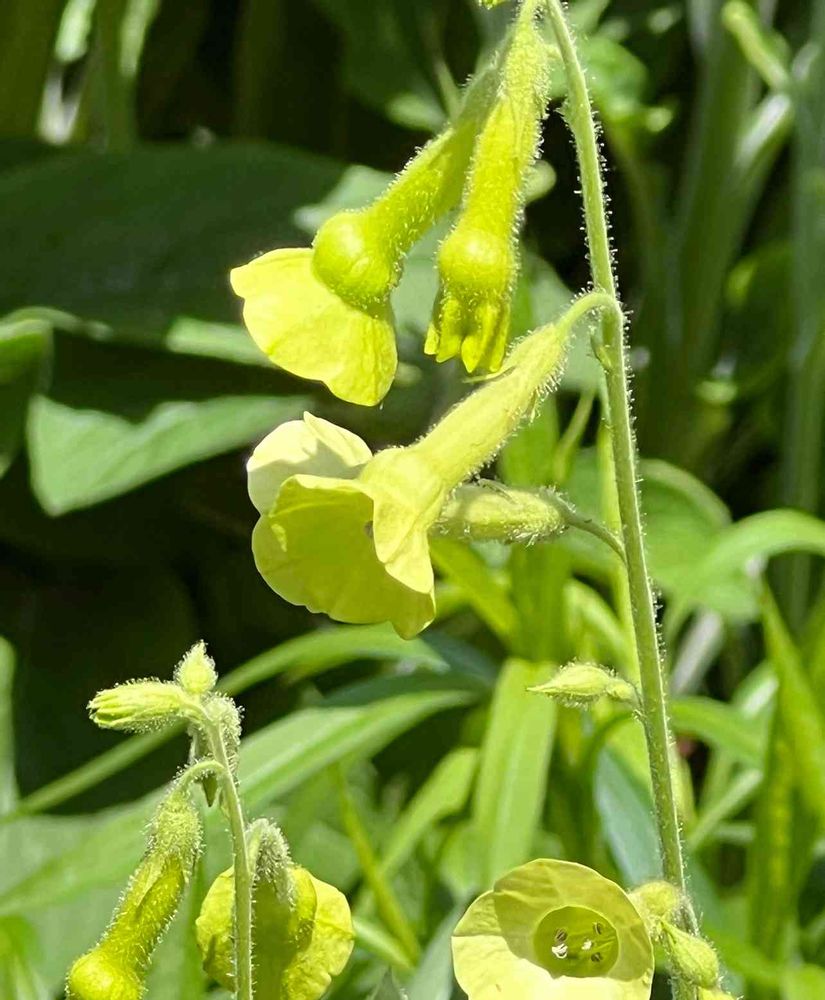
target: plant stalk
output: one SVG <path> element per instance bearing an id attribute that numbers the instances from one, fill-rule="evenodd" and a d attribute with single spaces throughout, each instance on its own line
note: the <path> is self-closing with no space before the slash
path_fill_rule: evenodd
<path id="1" fill-rule="evenodd" d="M 230 828 L 233 854 L 235 906 L 235 927 L 234 940 L 235 962 L 235 1000 L 254 1000 L 252 958 L 252 881 L 246 835 L 246 826 L 237 783 L 232 770 L 221 726 L 211 718 L 204 727 L 212 756 L 220 767 L 220 781 Z"/>
<path id="2" fill-rule="evenodd" d="M 657 629 L 653 596 L 648 575 L 640 510 L 636 446 L 633 432 L 623 319 L 618 309 L 604 312 L 602 321 L 603 347 L 601 358 L 606 377 L 608 418 L 616 488 L 626 557 L 625 567 L 632 608 L 632 625 L 640 674 L 644 723 L 651 774 L 655 813 L 664 875 L 688 900 L 683 848 L 671 768 L 672 733 L 669 718 L 665 678 Z M 596 127 L 585 78 L 560 0 L 546 0 L 549 17 L 561 52 L 568 83 L 567 118 L 574 137 L 580 168 L 586 229 L 594 288 L 617 299 L 617 289 L 613 272 Z M 693 1000 L 696 990 L 688 983 L 674 977 L 673 986 L 675 1000 Z M 695 929 L 695 917 L 686 901 L 685 927 Z"/>

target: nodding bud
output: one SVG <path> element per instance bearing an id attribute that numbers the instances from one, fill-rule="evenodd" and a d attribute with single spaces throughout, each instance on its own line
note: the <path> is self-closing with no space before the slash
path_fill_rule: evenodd
<path id="1" fill-rule="evenodd" d="M 206 644 L 202 641 L 195 644 L 185 655 L 175 670 L 174 680 L 189 694 L 199 696 L 210 692 L 215 686 L 217 682 L 217 675 L 213 659 L 206 653 Z"/>
<path id="2" fill-rule="evenodd" d="M 143 996 L 145 975 L 154 950 L 175 914 L 199 853 L 201 841 L 201 827 L 198 814 L 185 790 L 176 787 L 162 802 L 151 824 L 146 854 L 131 879 L 100 944 L 75 962 L 67 976 L 67 995 L 72 1000 L 136 1000 Z"/>
<path id="3" fill-rule="evenodd" d="M 317 277 L 344 300 L 363 308 L 385 300 L 400 278 L 401 259 L 387 242 L 384 229 L 368 210 L 340 212 L 326 221 L 317 232 L 313 245 L 313 267 Z"/>
<path id="4" fill-rule="evenodd" d="M 720 973 L 718 956 L 709 942 L 693 935 L 665 921 L 662 924 L 662 939 L 674 969 L 679 975 L 693 984 L 709 990 L 716 989 Z"/>
<path id="5" fill-rule="evenodd" d="M 101 691 L 90 701 L 88 708 L 92 721 L 102 728 L 133 732 L 143 732 L 152 731 L 180 721 L 192 721 L 198 717 L 198 703 L 176 683 L 153 680 L 135 680 Z"/>
<path id="6" fill-rule="evenodd" d="M 543 491 L 507 488 L 495 482 L 480 480 L 476 483 L 459 486 L 446 503 L 435 526 L 435 533 L 461 539 L 531 544 L 549 539 L 562 533 L 567 525 L 557 505 L 552 502 Z"/>
<path id="7" fill-rule="evenodd" d="M 652 881 L 641 886 L 630 894 L 631 900 L 645 922 L 648 932 L 653 940 L 657 941 L 661 938 L 663 921 L 672 920 L 682 907 L 683 903 L 682 895 L 677 887 L 666 881 Z"/>
<path id="8" fill-rule="evenodd" d="M 548 682 L 528 689 L 533 693 L 544 694 L 566 705 L 577 707 L 586 706 L 603 697 L 635 705 L 638 699 L 634 685 L 603 667 L 593 663 L 571 663 L 561 668 Z"/>

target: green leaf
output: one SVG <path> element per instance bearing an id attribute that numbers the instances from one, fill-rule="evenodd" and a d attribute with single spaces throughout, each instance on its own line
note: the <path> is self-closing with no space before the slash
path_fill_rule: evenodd
<path id="1" fill-rule="evenodd" d="M 0 818 L 14 807 L 17 797 L 14 761 L 14 741 L 12 699 L 12 690 L 15 667 L 15 655 L 12 645 L 0 635 Z M 0 827 L 0 845 L 3 839 L 2 827 Z"/>
<path id="2" fill-rule="evenodd" d="M 66 0 L 41 0 L 35 13 L 27 0 L 4 0 L 0 10 L 0 133 L 7 136 L 35 136 L 43 94 L 51 64 L 53 47 Z"/>
<path id="3" fill-rule="evenodd" d="M 678 604 L 672 613 L 677 619 L 696 606 L 705 606 L 734 619 L 748 619 L 756 616 L 757 608 L 754 584 L 733 583 L 749 561 L 754 559 L 767 560 L 776 555 L 788 552 L 806 552 L 825 557 L 825 523 L 809 514 L 794 510 L 772 510 L 753 515 L 725 528 L 702 553 L 695 565 L 685 571 L 678 595 Z"/>
<path id="4" fill-rule="evenodd" d="M 467 544 L 443 538 L 433 538 L 430 542 L 430 550 L 434 566 L 463 593 L 468 603 L 499 638 L 506 643 L 515 630 L 516 622 L 516 612 L 502 584 L 496 579 L 492 570 L 484 561 L 480 555 Z"/>
<path id="5" fill-rule="evenodd" d="M 771 661 L 779 679 L 778 705 L 784 737 L 789 745 L 800 792 L 808 807 L 818 817 L 820 825 L 825 825 L 825 723 L 814 692 L 801 664 L 800 656 L 773 600 L 766 590 L 761 603 L 766 642 Z"/>
<path id="6" fill-rule="evenodd" d="M 23 438 L 30 398 L 40 378 L 51 343 L 51 329 L 48 323 L 36 319 L 16 320 L 8 318 L 0 323 L 0 477 L 4 474 L 17 452 Z"/>
<path id="7" fill-rule="evenodd" d="M 392 973 L 388 971 L 374 991 L 370 995 L 369 1000 L 407 1000 L 406 996 L 397 983 Z"/>
<path id="8" fill-rule="evenodd" d="M 342 31 L 345 41 L 344 75 L 348 89 L 366 104 L 384 112 L 390 120 L 410 128 L 434 132 L 443 121 L 444 115 L 431 82 L 421 68 L 429 63 L 421 36 L 424 31 L 433 30 L 436 6 L 431 0 L 417 3 L 411 9 L 415 17 L 405 16 L 402 3 L 390 2 L 375 4 L 367 0 L 315 0 L 323 11 Z"/>
<path id="9" fill-rule="evenodd" d="M 695 696 L 675 699 L 670 706 L 675 732 L 697 737 L 712 748 L 729 753 L 734 760 L 748 767 L 761 768 L 763 764 L 765 739 L 764 727 L 755 725 L 754 720 L 747 717 L 731 706 L 710 698 Z"/>
<path id="10" fill-rule="evenodd" d="M 483 743 L 480 767 L 473 807 L 477 838 L 482 850 L 480 860 L 480 885 L 487 886 L 505 872 L 530 859 L 546 793 L 547 774 L 554 737 L 556 710 L 551 700 L 528 693 L 527 688 L 549 679 L 553 666 L 511 659 L 503 665 L 495 690 Z"/>
<path id="11" fill-rule="evenodd" d="M 441 922 L 425 950 L 416 970 L 408 985 L 408 1000 L 450 1000 L 453 994 L 453 971 L 451 946 L 452 934 L 466 907 L 462 904 L 453 908 Z"/>
<path id="12" fill-rule="evenodd" d="M 0 995 L 15 1000 L 49 1000 L 52 995 L 37 970 L 37 941 L 31 927 L 20 917 L 0 919 Z"/>
<path id="13" fill-rule="evenodd" d="M 245 800 L 253 811 L 276 799 L 334 762 L 361 760 L 370 756 L 404 732 L 434 713 L 473 702 L 480 694 L 478 686 L 458 678 L 410 676 L 368 681 L 337 692 L 320 706 L 300 710 L 254 734 L 244 741 L 240 766 L 240 774 Z"/>
<path id="14" fill-rule="evenodd" d="M 462 811 L 467 801 L 478 764 L 478 750 L 470 747 L 462 747 L 452 751 L 444 757 L 395 822 L 390 836 L 382 851 L 382 869 L 388 874 L 395 872 L 407 861 L 424 835 L 446 817 L 454 815 Z"/>
<path id="15" fill-rule="evenodd" d="M 109 499 L 183 466 L 253 442 L 280 422 L 298 416 L 308 402 L 302 397 L 277 398 L 262 394 L 259 384 L 257 394 L 228 393 L 227 372 L 220 364 L 193 359 L 183 363 L 162 355 L 119 348 L 114 350 L 75 340 L 69 349 L 59 344 L 51 390 L 33 401 L 28 428 L 28 442 L 34 493 L 50 514 L 59 514 Z M 140 371 L 140 382 L 136 387 L 122 380 L 124 371 Z M 231 386 L 241 388 L 235 376 Z"/>
<path id="16" fill-rule="evenodd" d="M 782 976 L 782 1000 L 813 1000 L 813 998 L 825 995 L 825 969 L 812 965 L 806 965 L 786 970 Z"/>

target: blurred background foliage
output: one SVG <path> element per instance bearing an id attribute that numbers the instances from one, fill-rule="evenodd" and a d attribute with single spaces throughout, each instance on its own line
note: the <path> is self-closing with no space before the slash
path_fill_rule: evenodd
<path id="1" fill-rule="evenodd" d="M 333 991 L 341 1000 L 399 996 L 388 967 L 414 1000 L 450 1000 L 449 932 L 466 900 L 508 867 L 540 854 L 580 860 L 630 885 L 656 874 L 655 841 L 640 733 L 620 710 L 604 708 L 588 718 L 529 697 L 523 689 L 572 656 L 600 660 L 633 676 L 624 600 L 610 553 L 586 535 L 525 551 L 437 543 L 440 620 L 418 640 L 404 644 L 384 627 L 338 627 L 280 602 L 256 575 L 248 545 L 255 514 L 245 495 L 244 459 L 256 439 L 309 406 L 380 444 L 411 440 L 463 390 L 460 372 L 428 363 L 419 349 L 435 290 L 432 236 L 413 252 L 396 299 L 403 362 L 397 385 L 380 411 L 358 410 L 272 369 L 244 335 L 226 271 L 276 245 L 305 244 L 329 212 L 368 200 L 455 108 L 461 84 L 500 39 L 511 4 L 486 13 L 467 0 L 2 0 L 0 18 L 0 627 L 0 857 L 0 996 L 23 1000 L 58 998 L 66 964 L 96 938 L 141 847 L 141 829 L 158 787 L 184 757 L 183 740 L 113 739 L 88 724 L 83 706 L 96 689 L 133 676 L 166 675 L 189 644 L 202 636 L 247 713 L 242 772 L 251 811 L 280 819 L 298 860 L 351 894 L 360 939 L 354 960 Z M 757 1000 L 825 996 L 825 594 L 821 580 L 825 395 L 825 2 L 577 0 L 571 6 L 603 128 L 618 274 L 630 315 L 648 542 L 669 653 L 693 889 L 728 970 L 730 988 Z M 525 233 L 527 267 L 517 294 L 515 333 L 552 318 L 587 281 L 574 162 L 562 117 L 549 117 Z M 558 396 L 506 447 L 497 471 L 512 484 L 559 483 L 583 511 L 612 510 L 600 491 L 597 369 L 582 337 Z M 155 965 L 149 1000 L 197 1000 L 207 994 L 187 928 L 209 874 L 202 871 Z M 783 619 L 765 595 L 765 579 L 776 589 Z M 216 830 L 209 869 L 224 861 Z"/>

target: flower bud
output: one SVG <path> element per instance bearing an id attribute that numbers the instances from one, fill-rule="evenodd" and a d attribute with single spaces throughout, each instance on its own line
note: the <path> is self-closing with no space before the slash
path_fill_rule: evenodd
<path id="1" fill-rule="evenodd" d="M 665 920 L 662 924 L 663 941 L 675 971 L 681 976 L 696 985 L 711 990 L 716 988 L 720 972 L 718 956 L 710 943 L 703 939 L 692 935 Z"/>
<path id="2" fill-rule="evenodd" d="M 634 686 L 614 673 L 596 664 L 575 662 L 564 666 L 547 682 L 529 689 L 532 693 L 545 694 L 571 707 L 582 707 L 590 704 L 603 697 L 607 697 L 613 700 L 633 704 L 637 703 L 637 694 Z"/>
<path id="3" fill-rule="evenodd" d="M 214 662 L 207 654 L 205 642 L 201 641 L 195 644 L 184 656 L 175 671 L 175 681 L 188 693 L 194 696 L 203 695 L 212 690 L 217 682 L 217 675 Z"/>
<path id="4" fill-rule="evenodd" d="M 162 802 L 151 824 L 147 851 L 131 879 L 100 944 L 75 962 L 67 976 L 67 994 L 73 1000 L 138 1000 L 143 996 L 145 975 L 153 952 L 176 912 L 200 849 L 201 837 L 200 820 L 187 792 L 176 787 Z"/>
<path id="5" fill-rule="evenodd" d="M 665 881 L 652 881 L 639 887 L 630 894 L 631 900 L 644 920 L 652 939 L 658 941 L 661 936 L 663 921 L 672 919 L 681 908 L 683 900 L 680 892 L 674 885 Z"/>
<path id="6" fill-rule="evenodd" d="M 88 709 L 93 722 L 102 728 L 133 732 L 148 732 L 185 720 L 192 720 L 198 716 L 198 705 L 177 683 L 154 680 L 135 680 L 101 691 L 89 702 Z"/>
<path id="7" fill-rule="evenodd" d="M 496 483 L 482 480 L 477 483 L 462 485 L 457 489 L 442 510 L 435 528 L 437 533 L 460 539 L 483 541 L 493 540 L 505 543 L 520 543 L 531 544 L 557 536 L 565 530 L 566 522 L 559 508 L 543 492 L 503 487 Z"/>

